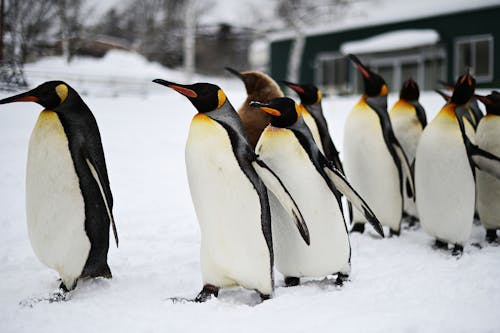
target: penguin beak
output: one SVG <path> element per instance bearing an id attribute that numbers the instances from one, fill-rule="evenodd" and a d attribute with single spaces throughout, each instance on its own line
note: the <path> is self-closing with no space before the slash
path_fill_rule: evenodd
<path id="1" fill-rule="evenodd" d="M 299 94 L 304 94 L 305 92 L 303 88 L 299 85 L 288 81 L 282 80 L 280 82 L 286 85 L 293 90 Z"/>
<path id="2" fill-rule="evenodd" d="M 467 82 L 468 86 L 472 86 L 473 85 L 472 80 L 472 76 L 470 74 L 470 69 L 468 68 L 466 73 L 467 74 L 463 76 L 460 82 L 462 85 L 467 79 Z"/>
<path id="3" fill-rule="evenodd" d="M 13 96 L 0 100 L 0 104 L 5 104 L 15 102 L 39 102 L 40 100 L 38 97 L 34 96 L 33 91 L 30 91 L 23 93 Z"/>
<path id="4" fill-rule="evenodd" d="M 357 66 L 358 69 L 361 73 L 365 79 L 370 79 L 370 74 L 368 70 L 355 55 L 351 54 L 348 54 L 349 59 L 354 62 Z"/>
<path id="5" fill-rule="evenodd" d="M 437 82 L 447 89 L 453 91 L 454 87 L 446 82 L 442 80 L 438 80 Z"/>
<path id="6" fill-rule="evenodd" d="M 224 67 L 225 71 L 226 70 L 232 74 L 236 76 L 242 80 L 244 81 L 244 76 L 238 71 L 232 68 L 228 67 Z"/>
<path id="7" fill-rule="evenodd" d="M 156 79 L 152 81 L 158 84 L 166 86 L 176 91 L 185 96 L 190 98 L 194 98 L 198 97 L 197 93 L 194 91 L 185 87 L 185 86 L 175 83 L 161 79 Z"/>
<path id="8" fill-rule="evenodd" d="M 442 98 L 446 100 L 445 101 L 449 102 L 451 98 L 452 97 L 445 94 L 445 93 L 437 89 L 435 89 L 433 90 L 437 93 L 442 97 L 444 97 Z"/>
<path id="9" fill-rule="evenodd" d="M 281 117 L 281 112 L 273 108 L 272 108 L 267 104 L 262 103 L 255 101 L 251 101 L 249 104 L 251 107 L 258 108 L 263 111 L 271 115 L 279 117 L 280 115 Z"/>
<path id="10" fill-rule="evenodd" d="M 485 105 L 490 105 L 492 104 L 492 100 L 486 96 L 477 95 L 476 93 L 475 97 L 479 100 Z"/>

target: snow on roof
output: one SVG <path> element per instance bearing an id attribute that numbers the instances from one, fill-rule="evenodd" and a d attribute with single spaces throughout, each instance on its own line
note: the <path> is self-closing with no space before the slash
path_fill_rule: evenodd
<path id="1" fill-rule="evenodd" d="M 463 0 L 421 0 L 417 1 L 403 0 L 394 1 L 392 0 L 367 0 L 355 3 L 341 16 L 324 25 L 317 26 L 306 29 L 306 35 L 318 35 L 355 29 L 391 23 L 402 22 L 410 20 L 479 9 L 496 6 L 500 6 L 500 0 L 483 0 L 479 1 Z M 294 34 L 289 28 L 288 30 L 275 33 L 270 36 L 271 41 L 287 40 L 293 38 Z"/>
<path id="2" fill-rule="evenodd" d="M 426 29 L 424 30 L 401 30 L 380 34 L 366 39 L 348 42 L 343 43 L 340 48 L 341 52 L 345 54 L 351 53 L 358 54 L 406 49 L 416 47 L 436 44 L 440 39 L 438 32 L 431 29 Z"/>

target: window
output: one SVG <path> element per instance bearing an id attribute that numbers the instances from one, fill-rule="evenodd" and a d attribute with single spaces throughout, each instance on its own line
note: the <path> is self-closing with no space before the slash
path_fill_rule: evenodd
<path id="1" fill-rule="evenodd" d="M 462 74 L 470 67 L 478 83 L 485 82 L 491 82 L 493 78 L 493 37 L 490 35 L 482 35 L 478 36 L 470 36 L 457 39 L 455 43 L 455 78 Z"/>
<path id="2" fill-rule="evenodd" d="M 349 73 L 349 63 L 345 56 L 338 54 L 320 54 L 317 59 L 316 76 L 315 83 L 324 90 L 331 93 L 342 94 L 346 93 L 348 88 L 347 86 Z"/>

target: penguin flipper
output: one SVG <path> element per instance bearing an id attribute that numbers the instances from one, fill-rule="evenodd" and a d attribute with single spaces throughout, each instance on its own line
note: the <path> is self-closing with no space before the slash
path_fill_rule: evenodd
<path id="1" fill-rule="evenodd" d="M 396 153 L 398 157 L 401 162 L 401 165 L 403 170 L 403 174 L 406 179 L 405 183 L 408 185 L 408 192 L 409 196 L 413 198 L 414 201 L 415 199 L 415 189 L 412 169 L 407 158 L 407 157 L 399 143 L 397 141 L 392 144 Z"/>
<path id="2" fill-rule="evenodd" d="M 382 237 L 384 237 L 383 229 L 381 224 L 371 209 L 362 197 L 358 194 L 341 173 L 329 165 L 325 165 L 323 169 L 328 177 L 332 182 L 338 191 L 345 195 L 348 200 L 353 204 L 355 208 L 362 212 L 365 217 L 369 223 L 373 226 L 376 232 Z"/>
<path id="3" fill-rule="evenodd" d="M 300 211 L 296 203 L 280 179 L 262 160 L 257 159 L 251 163 L 255 170 L 267 188 L 274 194 L 281 204 L 293 219 L 294 222 L 298 229 L 301 236 L 308 246 L 310 243 L 310 237 L 308 228 Z"/>
<path id="4" fill-rule="evenodd" d="M 109 188 L 109 184 L 103 181 L 103 178 L 97 167 L 94 166 L 96 165 L 93 161 L 90 154 L 84 154 L 84 157 L 93 177 L 98 185 L 101 195 L 105 204 L 107 213 L 111 223 L 116 245 L 118 248 L 119 240 L 117 230 L 112 211 L 111 206 L 112 208 L 111 199 L 106 194 L 106 192 L 111 193 Z M 104 186 L 107 186 L 106 191 Z"/>
<path id="5" fill-rule="evenodd" d="M 419 121 L 423 130 L 427 125 L 427 119 L 426 115 L 425 110 L 421 104 L 417 101 L 411 103 L 415 108 L 416 114 Z"/>
<path id="6" fill-rule="evenodd" d="M 480 148 L 474 144 L 466 137 L 466 149 L 472 160 L 475 167 L 499 179 L 500 179 L 500 157 L 491 153 Z"/>

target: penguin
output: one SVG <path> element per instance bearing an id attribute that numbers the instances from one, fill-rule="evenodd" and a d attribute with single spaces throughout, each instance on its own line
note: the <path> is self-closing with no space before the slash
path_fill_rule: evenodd
<path id="1" fill-rule="evenodd" d="M 347 178 L 371 207 L 382 224 L 390 228 L 390 235 L 399 235 L 403 209 L 403 184 L 408 181 L 410 193 L 414 193 L 412 173 L 408 160 L 401 145 L 395 136 L 387 110 L 387 100 L 388 88 L 382 77 L 374 73 L 364 66 L 356 56 L 350 54 L 349 58 L 356 64 L 364 79 L 364 88 L 365 92 L 348 116 L 344 128 L 344 165 Z M 352 232 L 363 232 L 365 220 L 360 214 L 355 211 Z"/>
<path id="2" fill-rule="evenodd" d="M 310 243 L 308 230 L 301 213 L 294 200 L 279 178 L 256 154 L 246 139 L 241 121 L 222 89 L 210 83 L 199 83 L 184 85 L 156 78 L 153 82 L 169 87 L 188 98 L 198 112 L 192 120 L 185 150 L 185 159 L 190 190 L 201 232 L 201 266 L 203 281 L 203 288 L 193 301 L 204 302 L 213 296 L 217 297 L 220 288 L 239 285 L 245 288 L 255 290 L 260 294 L 262 300 L 270 298 L 274 288 L 273 265 L 273 251 L 271 227 L 271 215 L 267 189 L 271 190 L 291 217 L 306 244 Z"/>
<path id="3" fill-rule="evenodd" d="M 475 131 L 480 121 L 484 115 L 480 108 L 479 109 L 478 101 L 475 94 L 468 103 L 468 113 L 466 114 L 466 118 L 471 124 Z M 442 80 L 438 80 L 438 84 L 439 83 L 445 88 L 452 92 L 453 92 L 454 86 L 449 84 Z M 439 91 L 437 91 L 445 100 L 449 101 L 450 96 L 447 95 Z"/>
<path id="4" fill-rule="evenodd" d="M 322 106 L 322 91 L 312 84 L 298 84 L 283 80 L 281 82 L 293 90 L 299 95 L 301 103 L 299 106 L 301 109 L 301 116 L 306 124 L 309 128 L 318 147 L 328 160 L 333 162 L 334 166 L 344 175 L 344 169 L 337 150 L 330 135 L 328 125 L 323 113 Z M 351 221 L 353 213 L 351 204 L 348 202 L 348 208 L 350 219 Z"/>
<path id="5" fill-rule="evenodd" d="M 500 207 L 498 203 L 500 200 L 500 179 L 483 170 L 479 169 L 476 174 L 477 205 L 482 224 L 486 230 L 486 241 L 490 243 L 497 241 L 497 232 L 500 228 Z M 477 96 L 477 99 L 485 105 L 486 109 L 486 115 L 479 122 L 475 135 L 475 143 L 480 150 L 485 150 L 500 157 L 500 93 L 494 90 L 489 96 Z M 497 159 L 496 170 L 500 170 L 500 164 Z"/>
<path id="6" fill-rule="evenodd" d="M 389 113 L 394 132 L 404 151 L 413 170 L 415 161 L 415 155 L 418 143 L 423 130 L 427 124 L 427 120 L 425 110 L 419 102 L 419 89 L 418 84 L 411 78 L 404 82 L 400 92 L 399 100 L 394 104 Z M 404 208 L 403 213 L 409 220 L 411 227 L 418 219 L 418 214 L 416 210 L 416 205 L 413 199 L 413 193 L 409 193 L 408 184 L 405 184 L 404 199 Z"/>
<path id="7" fill-rule="evenodd" d="M 260 110 L 249 107 L 249 103 L 252 101 L 257 101 L 265 103 L 269 102 L 271 99 L 284 96 L 284 95 L 279 86 L 273 79 L 264 73 L 259 71 L 250 71 L 240 72 L 234 69 L 227 67 L 224 68 L 242 80 L 245 85 L 247 97 L 237 112 L 241 119 L 248 141 L 253 149 L 254 149 L 262 132 L 270 122 L 270 118 L 268 114 Z"/>
<path id="8" fill-rule="evenodd" d="M 286 97 L 273 99 L 269 103 L 251 102 L 251 107 L 257 107 L 271 115 L 271 124 L 263 131 L 255 151 L 266 164 L 275 171 L 296 201 L 307 222 L 311 240 L 310 246 L 306 246 L 290 226 L 289 217 L 274 204 L 275 200 L 270 198 L 273 217 L 272 231 L 276 266 L 278 271 L 284 275 L 286 287 L 298 285 L 301 277 L 322 277 L 332 274 L 337 274 L 336 284 L 340 285 L 349 276 L 351 251 L 348 232 L 341 208 L 336 196 L 337 191 L 342 192 L 357 207 L 383 238 L 383 229 L 375 215 L 366 203 L 351 186 L 340 171 L 335 168 L 334 164 L 325 157 L 314 140 L 313 135 L 301 116 L 301 108 L 292 100 Z"/>
<path id="9" fill-rule="evenodd" d="M 61 279 L 60 290 L 63 294 L 75 288 L 80 277 L 98 277 L 111 278 L 112 274 L 107 262 L 110 223 L 113 229 L 116 243 L 118 247 L 118 236 L 112 211 L 113 202 L 99 129 L 92 112 L 79 95 L 70 85 L 61 81 L 48 81 L 29 91 L 0 100 L 0 104 L 15 102 L 35 102 L 44 107 L 31 134 L 28 152 L 26 180 L 26 212 L 28 232 L 32 247 L 37 257 L 42 263 L 58 272 Z"/>
<path id="10" fill-rule="evenodd" d="M 475 207 L 475 188 L 474 169 L 464 144 L 469 137 L 473 138 L 474 130 L 469 121 L 464 121 L 467 111 L 467 104 L 474 94 L 475 79 L 468 73 L 459 78 L 456 84 L 450 100 L 424 130 L 417 148 L 415 172 L 416 201 L 422 228 L 435 239 L 434 248 L 448 249 L 448 243 L 455 245 L 451 253 L 456 256 L 462 255 L 464 244 L 469 238 L 471 231 Z"/>

